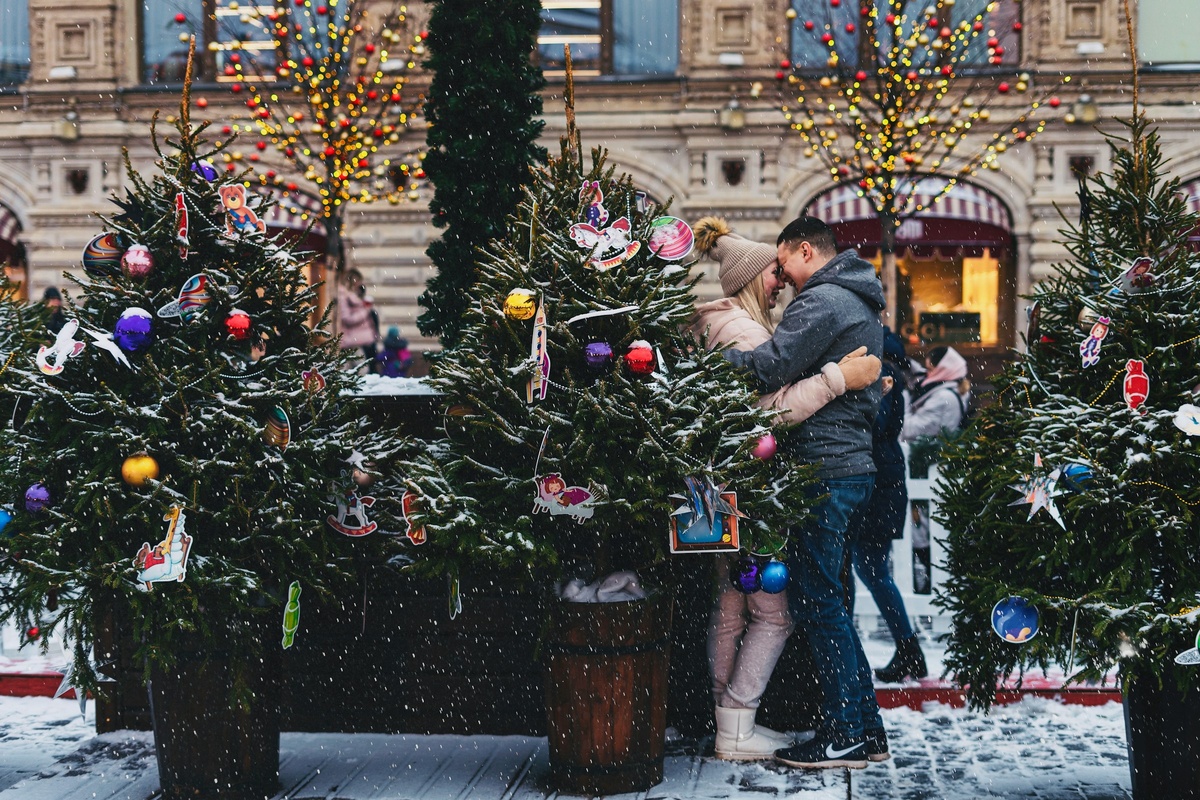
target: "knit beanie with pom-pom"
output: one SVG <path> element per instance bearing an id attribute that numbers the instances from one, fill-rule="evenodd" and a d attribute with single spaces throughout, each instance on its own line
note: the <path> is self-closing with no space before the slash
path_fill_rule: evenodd
<path id="1" fill-rule="evenodd" d="M 693 228 L 697 248 L 720 263 L 718 274 L 724 295 L 730 297 L 735 295 L 776 259 L 777 248 L 766 244 L 752 241 L 732 232 L 725 220 L 718 217 L 705 217 L 698 221 Z"/>

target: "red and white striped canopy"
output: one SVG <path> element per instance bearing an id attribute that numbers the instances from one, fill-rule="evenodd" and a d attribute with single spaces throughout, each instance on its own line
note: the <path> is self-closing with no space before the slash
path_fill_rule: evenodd
<path id="1" fill-rule="evenodd" d="M 276 204 L 263 214 L 262 218 L 268 227 L 277 229 L 304 230 L 312 224 L 312 234 L 322 237 L 326 235 L 326 228 L 321 220 L 323 215 L 321 201 L 317 198 L 301 192 L 289 192 L 285 195 L 281 194 L 275 195 Z"/>
<path id="2" fill-rule="evenodd" d="M 21 225 L 15 213 L 3 205 L 0 205 L 0 241 L 7 242 L 15 246 L 17 243 L 17 238 L 22 229 Z"/>
<path id="3" fill-rule="evenodd" d="M 915 186 L 915 191 L 901 193 L 904 209 L 924 208 L 918 213 L 921 218 L 959 219 L 989 224 L 1008 232 L 1012 229 L 1011 215 L 1006 206 L 995 196 L 980 187 L 961 181 L 956 182 L 942 193 L 948 180 L 938 177 L 921 179 Z M 804 213 L 821 219 L 829 224 L 876 219 L 876 213 L 872 202 L 856 184 L 847 182 L 819 195 L 808 204 Z"/>

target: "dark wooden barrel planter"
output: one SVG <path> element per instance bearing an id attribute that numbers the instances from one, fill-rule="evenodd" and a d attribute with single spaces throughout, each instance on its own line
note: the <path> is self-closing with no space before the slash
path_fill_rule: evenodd
<path id="1" fill-rule="evenodd" d="M 1153 676 L 1122 674 L 1124 708 L 1133 800 L 1200 800 L 1200 687 L 1193 681 L 1189 691 L 1180 691 L 1176 682 L 1178 671 L 1197 669 L 1167 665 L 1161 688 Z"/>
<path id="2" fill-rule="evenodd" d="M 551 779 L 558 790 L 585 795 L 617 794 L 647 790 L 663 779 L 670 643 L 673 596 L 661 591 L 641 601 L 614 603 L 554 603 L 544 647 L 547 718 Z"/>
<path id="3" fill-rule="evenodd" d="M 269 656 L 260 663 L 235 665 L 227 654 L 217 650 L 204 651 L 197 645 L 180 649 L 176 663 L 169 670 L 153 669 L 150 687 L 150 701 L 161 790 L 163 800 L 260 800 L 271 797 L 278 789 L 280 726 L 280 658 Z M 250 698 L 248 705 L 233 704 L 235 666 L 242 668 Z"/>

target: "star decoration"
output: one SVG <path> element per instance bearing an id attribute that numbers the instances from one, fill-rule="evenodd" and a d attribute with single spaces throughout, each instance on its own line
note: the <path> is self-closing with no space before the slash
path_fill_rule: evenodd
<path id="1" fill-rule="evenodd" d="M 685 482 L 688 489 L 688 495 L 670 495 L 671 499 L 682 500 L 683 504 L 671 513 L 671 517 L 678 517 L 683 529 L 682 537 L 712 531 L 718 523 L 717 515 L 746 518 L 745 514 L 732 507 L 721 495 L 728 484 L 715 485 L 710 479 L 702 479 L 695 477 L 686 477 Z"/>
<path id="2" fill-rule="evenodd" d="M 71 661 L 58 668 L 63 676 L 59 686 L 52 697 L 59 698 L 69 691 L 74 690 L 78 699 L 81 715 L 86 717 L 87 692 L 80 689 L 75 678 L 75 662 Z M 101 664 L 90 662 L 98 683 L 114 683 L 114 679 L 105 675 L 102 671 L 113 665 L 111 661 Z"/>
<path id="3" fill-rule="evenodd" d="M 1012 502 L 1010 506 L 1029 504 L 1030 510 L 1027 520 L 1031 520 L 1038 510 L 1044 508 L 1065 531 L 1065 525 L 1054 503 L 1054 498 L 1062 494 L 1056 484 L 1062 470 L 1056 468 L 1047 475 L 1026 475 L 1021 483 L 1010 485 L 1011 488 L 1023 494 L 1023 498 Z M 1040 470 L 1043 466 L 1040 454 L 1036 454 L 1034 466 L 1035 470 Z"/>

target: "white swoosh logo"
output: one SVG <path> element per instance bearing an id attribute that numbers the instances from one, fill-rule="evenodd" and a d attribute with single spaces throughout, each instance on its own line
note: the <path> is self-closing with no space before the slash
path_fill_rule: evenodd
<path id="1" fill-rule="evenodd" d="M 830 759 L 839 758 L 863 746 L 859 743 L 843 750 L 834 750 L 831 744 L 827 745 L 825 753 L 826 757 Z"/>

